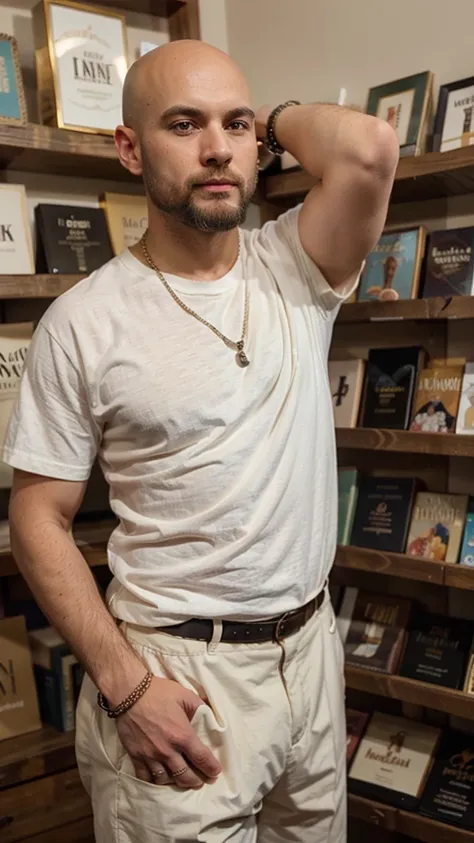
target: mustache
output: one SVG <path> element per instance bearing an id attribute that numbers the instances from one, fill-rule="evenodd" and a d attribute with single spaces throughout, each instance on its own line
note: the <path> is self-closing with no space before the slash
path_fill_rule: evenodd
<path id="1" fill-rule="evenodd" d="M 195 176 L 188 179 L 187 184 L 188 188 L 203 185 L 211 180 L 216 179 L 233 183 L 239 187 L 246 186 L 243 178 L 227 170 L 216 170 L 214 171 L 208 171 L 200 177 Z"/>

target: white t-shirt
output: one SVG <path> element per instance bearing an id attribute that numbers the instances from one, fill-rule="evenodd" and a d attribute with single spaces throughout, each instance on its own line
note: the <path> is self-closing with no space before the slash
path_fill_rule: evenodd
<path id="1" fill-rule="evenodd" d="M 233 350 L 177 304 L 156 275 L 126 251 L 57 299 L 42 318 L 28 353 L 19 400 L 11 418 L 2 457 L 11 466 L 50 477 L 76 481 L 87 479 L 97 453 L 110 490 L 110 505 L 120 521 L 109 542 L 108 559 L 114 578 L 107 593 L 111 613 L 128 622 L 152 626 L 173 623 L 192 617 L 258 620 L 298 608 L 319 592 L 330 570 L 336 547 L 337 481 L 333 415 L 326 363 L 337 306 L 351 290 L 335 293 L 303 250 L 297 233 L 298 206 L 257 230 L 241 232 L 241 253 L 236 265 L 222 279 L 201 283 L 169 275 L 167 280 L 185 302 L 234 341 L 240 338 L 244 304 L 244 278 L 248 280 L 250 300 L 247 352 L 251 365 L 239 368 Z"/>

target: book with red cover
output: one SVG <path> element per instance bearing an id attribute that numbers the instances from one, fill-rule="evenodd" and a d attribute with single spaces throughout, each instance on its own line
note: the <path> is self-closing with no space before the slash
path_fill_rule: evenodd
<path id="1" fill-rule="evenodd" d="M 347 767 L 349 768 L 350 764 L 364 732 L 370 715 L 366 712 L 363 712 L 352 709 L 346 709 L 346 751 Z"/>

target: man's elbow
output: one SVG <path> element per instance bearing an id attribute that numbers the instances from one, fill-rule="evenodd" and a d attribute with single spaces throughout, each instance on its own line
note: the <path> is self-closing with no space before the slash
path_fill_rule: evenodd
<path id="1" fill-rule="evenodd" d="M 357 166 L 364 177 L 370 176 L 379 180 L 390 181 L 394 178 L 399 159 L 399 142 L 396 133 L 388 123 L 377 118 L 367 115 L 360 115 L 359 130 L 357 134 L 357 142 L 352 142 L 350 146 L 350 152 L 353 162 Z"/>

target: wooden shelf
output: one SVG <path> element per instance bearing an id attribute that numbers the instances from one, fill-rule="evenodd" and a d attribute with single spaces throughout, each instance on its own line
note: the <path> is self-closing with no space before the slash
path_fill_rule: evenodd
<path id="1" fill-rule="evenodd" d="M 474 147 L 470 146 L 443 153 L 436 152 L 414 157 L 402 158 L 398 166 L 391 198 L 392 203 L 408 202 L 474 193 Z M 268 176 L 264 179 L 266 200 L 272 202 L 286 202 L 302 198 L 316 182 L 309 174 L 300 169 Z"/>
<path id="2" fill-rule="evenodd" d="M 47 173 L 53 175 L 83 176 L 124 181 L 140 185 L 139 179 L 131 175 L 119 162 L 112 137 L 72 131 L 33 124 L 22 126 L 4 125 L 0 124 L 0 169 Z"/>
<path id="3" fill-rule="evenodd" d="M 383 302 L 379 301 L 350 303 L 342 305 L 336 323 L 358 323 L 409 320 L 425 320 L 474 319 L 474 296 L 455 296 L 451 297 L 437 297 L 425 299 L 401 300 L 393 302 Z"/>
<path id="4" fill-rule="evenodd" d="M 85 523 L 80 523 L 72 529 L 76 543 L 82 554 L 91 568 L 104 566 L 108 564 L 106 549 L 107 542 L 112 532 L 116 525 L 116 521 L 104 521 Z M 15 560 L 10 550 L 0 551 L 0 578 L 15 575 L 19 573 Z"/>
<path id="5" fill-rule="evenodd" d="M 181 9 L 186 7 L 188 0 L 100 0 L 100 3 L 95 0 L 85 0 L 85 2 L 94 6 L 101 6 L 124 11 L 134 11 L 159 17 L 169 18 Z"/>
<path id="6" fill-rule="evenodd" d="M 381 830 L 400 833 L 424 843 L 474 843 L 474 835 L 471 831 L 446 824 L 413 812 L 404 811 L 393 806 L 384 804 L 377 801 L 348 793 L 348 811 L 350 816 L 376 826 Z"/>
<path id="7" fill-rule="evenodd" d="M 455 716 L 470 720 L 474 720 L 474 698 L 460 691 L 399 676 L 379 673 L 350 665 L 346 665 L 345 671 L 346 677 L 346 683 L 348 688 L 423 706 Z"/>
<path id="8" fill-rule="evenodd" d="M 75 767 L 74 732 L 66 733 L 59 732 L 51 727 L 44 727 L 40 730 L 5 740 L 1 742 L 0 765 L 0 789 L 10 787 L 30 780 L 57 773 Z"/>
<path id="9" fill-rule="evenodd" d="M 48 298 L 56 298 L 79 282 L 84 276 L 78 275 L 53 274 L 55 275 L 0 275 L 0 299 L 25 299 Z"/>
<path id="10" fill-rule="evenodd" d="M 444 564 L 405 555 L 395 553 L 376 551 L 360 547 L 339 545 L 336 552 L 335 565 L 340 568 L 359 570 L 441 585 L 445 585 L 445 570 L 448 566 Z M 467 568 L 467 575 L 464 579 L 465 588 L 474 589 L 474 569 Z"/>
<path id="11" fill-rule="evenodd" d="M 336 428 L 336 441 L 339 448 L 388 451 L 404 453 L 414 453 L 453 456 L 474 457 L 474 436 L 466 435 L 426 433 L 418 433 L 407 431 L 397 431 L 367 428 Z"/>

